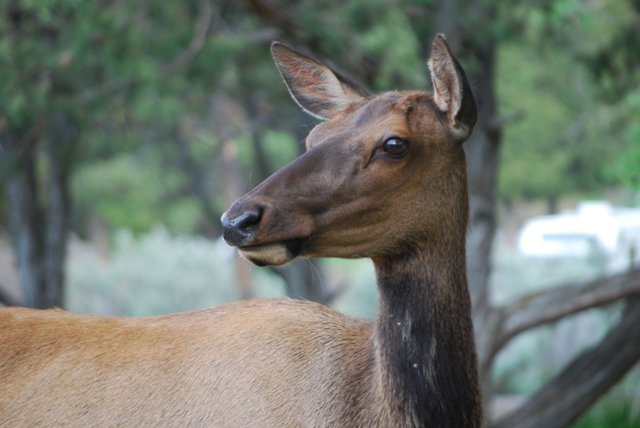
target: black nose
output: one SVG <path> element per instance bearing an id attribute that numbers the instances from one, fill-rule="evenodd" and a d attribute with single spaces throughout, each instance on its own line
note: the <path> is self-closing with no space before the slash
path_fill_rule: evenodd
<path id="1" fill-rule="evenodd" d="M 254 207 L 243 210 L 237 215 L 229 215 L 229 212 L 223 214 L 221 221 L 224 231 L 223 235 L 226 242 L 234 246 L 240 246 L 247 242 L 255 233 L 262 218 L 263 210 L 261 207 Z"/>

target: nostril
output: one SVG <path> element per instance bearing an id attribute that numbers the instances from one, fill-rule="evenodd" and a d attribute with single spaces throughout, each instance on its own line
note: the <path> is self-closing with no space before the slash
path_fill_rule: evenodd
<path id="1" fill-rule="evenodd" d="M 224 231 L 223 235 L 226 241 L 230 244 L 236 246 L 242 245 L 253 236 L 263 216 L 264 209 L 260 206 L 247 208 L 242 211 L 236 216 L 230 216 L 227 211 L 222 217 L 221 221 Z"/>
<path id="2" fill-rule="evenodd" d="M 256 225 L 259 224 L 262 217 L 263 209 L 261 208 L 257 208 L 255 209 L 251 209 L 244 212 L 233 221 L 238 229 L 243 230 L 251 228 Z"/>

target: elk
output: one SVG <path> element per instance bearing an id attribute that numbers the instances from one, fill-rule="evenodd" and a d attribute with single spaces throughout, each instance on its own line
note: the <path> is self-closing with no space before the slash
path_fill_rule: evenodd
<path id="1" fill-rule="evenodd" d="M 321 256 L 373 259 L 379 297 L 378 315 L 372 323 L 355 319 L 315 303 L 284 298 L 241 301 L 206 310 L 149 318 L 108 317 L 72 314 L 59 310 L 4 309 L 0 311 L 0 426 L 81 426 L 342 427 L 479 427 L 482 420 L 465 260 L 465 238 L 468 210 L 465 155 L 462 146 L 477 120 L 476 104 L 463 70 L 449 50 L 443 35 L 436 35 L 428 63 L 434 91 L 392 91 L 373 96 L 328 67 L 279 43 L 271 45 L 274 60 L 293 98 L 306 111 L 323 120 L 307 135 L 306 152 L 233 203 L 222 217 L 225 240 L 256 265 L 279 265 L 298 257 Z"/>

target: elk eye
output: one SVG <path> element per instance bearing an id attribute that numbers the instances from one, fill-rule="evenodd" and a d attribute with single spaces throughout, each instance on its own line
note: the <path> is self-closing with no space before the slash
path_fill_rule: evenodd
<path id="1" fill-rule="evenodd" d="M 382 147 L 385 153 L 393 157 L 399 158 L 403 156 L 407 153 L 408 149 L 408 143 L 406 140 L 396 137 L 391 137 L 384 142 Z"/>

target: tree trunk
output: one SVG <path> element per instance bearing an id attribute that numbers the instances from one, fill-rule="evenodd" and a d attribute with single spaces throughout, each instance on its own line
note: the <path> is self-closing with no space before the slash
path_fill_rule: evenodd
<path id="1" fill-rule="evenodd" d="M 185 176 L 188 182 L 188 187 L 190 192 L 197 200 L 204 214 L 205 218 L 203 225 L 204 232 L 208 237 L 218 236 L 221 231 L 219 220 L 221 213 L 216 210 L 212 202 L 207 187 L 207 180 L 206 175 L 200 163 L 193 156 L 186 138 L 183 132 L 179 131 L 174 131 L 174 137 L 171 141 L 178 157 L 182 172 Z"/>
<path id="2" fill-rule="evenodd" d="M 493 240 L 496 229 L 496 196 L 498 161 L 501 139 L 500 129 L 494 129 L 491 124 L 496 114 L 495 85 L 494 86 L 495 47 L 491 44 L 474 48 L 479 64 L 478 79 L 470 79 L 483 82 L 476 88 L 477 101 L 480 107 L 478 123 L 470 140 L 464 144 L 467 155 L 470 204 L 470 213 L 467 246 L 467 255 L 469 283 L 476 316 L 483 318 L 483 313 L 489 309 L 489 285 Z"/>
<path id="3" fill-rule="evenodd" d="M 219 148 L 218 153 L 218 163 L 216 171 L 220 171 L 216 177 L 220 184 L 219 188 L 223 196 L 225 205 L 228 206 L 243 193 L 243 190 L 247 187 L 244 175 L 240 172 L 238 153 L 235 141 L 231 137 L 231 132 L 228 128 L 230 121 L 223 120 L 224 104 L 231 101 L 219 96 L 214 96 L 213 105 L 214 112 L 212 121 L 214 128 L 214 134 Z M 241 298 L 246 299 L 254 297 L 255 293 L 253 287 L 249 263 L 236 257 L 234 264 L 234 270 L 238 292 Z"/>
<path id="4" fill-rule="evenodd" d="M 35 141 L 31 139 L 22 139 L 10 133 L 6 133 L 3 137 L 2 144 L 3 167 L 5 168 L 5 191 L 10 233 L 12 238 L 16 266 L 23 292 L 25 306 L 38 308 L 43 307 L 44 275 L 42 263 L 42 239 L 44 227 L 40 210 L 38 206 L 38 194 L 36 172 L 37 147 Z"/>
<path id="5" fill-rule="evenodd" d="M 69 189 L 69 181 L 73 160 L 73 154 L 77 138 L 77 128 L 64 117 L 58 116 L 52 120 L 46 151 L 48 162 L 47 180 L 44 184 L 46 191 L 46 201 L 44 245 L 43 259 L 45 287 L 43 291 L 42 302 L 42 307 L 64 307 L 64 292 L 65 270 L 71 201 Z"/>
<path id="6" fill-rule="evenodd" d="M 72 166 L 72 154 L 77 136 L 76 128 L 64 117 L 56 116 L 51 122 L 48 129 L 49 139 L 44 147 L 44 153 L 47 157 L 45 179 L 41 184 L 38 179 L 38 156 L 42 153 L 34 132 L 27 132 L 24 137 L 18 137 L 12 132 L 7 132 L 3 135 L 1 148 L 6 198 L 9 215 L 9 225 L 17 268 L 23 292 L 25 306 L 39 308 L 62 307 L 64 303 L 64 273 L 66 254 L 70 199 L 69 194 L 69 177 Z"/>
<path id="7" fill-rule="evenodd" d="M 489 351 L 485 345 L 489 343 L 494 333 L 496 314 L 492 312 L 489 284 L 492 266 L 493 242 L 497 226 L 497 176 L 501 134 L 500 130 L 493 127 L 492 123 L 497 113 L 495 84 L 494 83 L 495 55 L 495 45 L 490 41 L 480 46 L 475 46 L 474 50 L 478 63 L 477 78 L 471 77 L 472 81 L 481 82 L 476 89 L 476 95 L 480 110 L 478 122 L 471 138 L 464 146 L 467 154 L 470 203 L 469 226 L 467 236 L 467 266 L 476 336 L 480 378 L 485 399 L 491 399 L 490 358 L 486 358 Z"/>

